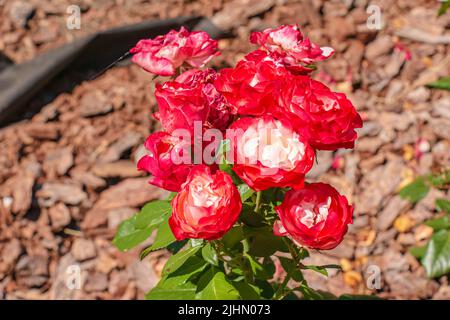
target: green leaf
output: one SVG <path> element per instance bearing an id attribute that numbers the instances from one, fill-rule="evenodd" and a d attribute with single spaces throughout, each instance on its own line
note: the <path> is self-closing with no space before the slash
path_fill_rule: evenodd
<path id="1" fill-rule="evenodd" d="M 119 250 L 124 251 L 132 248 L 136 246 L 146 240 L 151 234 L 155 227 L 151 226 L 141 229 L 137 229 L 136 224 L 137 215 L 133 215 L 132 217 L 128 219 L 123 221 L 119 226 L 117 230 L 116 234 L 113 240 L 113 243 Z"/>
<path id="2" fill-rule="evenodd" d="M 440 16 L 446 13 L 448 9 L 449 7 L 450 9 L 450 0 L 446 0 L 446 1 L 442 3 L 438 11 L 438 16 Z"/>
<path id="3" fill-rule="evenodd" d="M 188 258 L 184 264 L 173 272 L 167 275 L 167 278 L 185 276 L 189 277 L 183 282 L 189 281 L 187 280 L 192 280 L 204 270 L 209 264 L 197 254 Z"/>
<path id="4" fill-rule="evenodd" d="M 401 197 L 415 203 L 419 201 L 424 198 L 427 194 L 429 190 L 429 187 L 427 186 L 423 177 L 418 177 L 411 183 L 401 189 L 399 193 Z"/>
<path id="5" fill-rule="evenodd" d="M 304 280 L 303 275 L 300 269 L 296 266 L 295 262 L 291 259 L 290 259 L 283 257 L 278 257 L 283 268 L 286 272 L 291 274 L 292 279 L 296 280 L 297 281 L 302 281 Z"/>
<path id="6" fill-rule="evenodd" d="M 157 234 L 154 242 L 149 248 L 150 251 L 158 250 L 166 247 L 176 241 L 176 239 L 173 234 L 170 228 L 168 221 L 168 219 L 165 219 L 159 226 Z"/>
<path id="7" fill-rule="evenodd" d="M 241 282 L 234 282 L 232 283 L 239 293 L 240 297 L 244 300 L 259 300 L 261 299 L 260 294 L 260 290 L 257 286 L 251 285 L 243 281 L 239 281 Z"/>
<path id="8" fill-rule="evenodd" d="M 254 208 L 255 208 L 253 204 L 244 203 L 242 209 L 239 219 L 246 225 L 252 227 L 260 227 L 264 226 L 264 218 L 261 214 L 254 212 Z"/>
<path id="9" fill-rule="evenodd" d="M 411 247 L 409 250 L 410 254 L 412 254 L 415 258 L 420 259 L 425 255 L 426 249 L 426 245 L 422 245 L 424 246 L 416 247 Z"/>
<path id="10" fill-rule="evenodd" d="M 272 298 L 275 292 L 273 286 L 266 280 L 259 279 L 255 279 L 255 285 L 260 291 L 260 296 L 266 299 L 268 299 Z"/>
<path id="11" fill-rule="evenodd" d="M 251 189 L 248 185 L 244 183 L 237 186 L 239 192 L 241 197 L 241 201 L 244 203 L 247 200 L 254 194 L 254 190 Z"/>
<path id="12" fill-rule="evenodd" d="M 265 257 L 273 255 L 277 251 L 287 252 L 288 251 L 286 247 L 281 238 L 274 235 L 272 229 L 268 226 L 262 226 L 264 227 L 256 228 L 246 227 L 244 232 L 249 241 L 250 248 L 248 254 L 259 257 Z"/>
<path id="13" fill-rule="evenodd" d="M 225 274 L 217 268 L 211 267 L 204 272 L 198 281 L 197 296 L 199 299 L 208 300 L 235 300 L 239 298 L 239 293 L 234 286 L 229 283 L 226 278 Z"/>
<path id="14" fill-rule="evenodd" d="M 155 226 L 161 224 L 165 220 L 166 216 L 170 214 L 172 210 L 171 205 L 168 201 L 164 201 L 158 200 L 159 201 L 154 201 L 146 204 L 137 215 L 136 224 L 136 228 L 142 229 L 148 226 Z"/>
<path id="15" fill-rule="evenodd" d="M 441 189 L 449 186 L 450 184 L 450 170 L 447 170 L 447 171 L 439 173 L 439 174 L 430 175 L 428 178 L 428 181 L 435 187 L 439 189 Z"/>
<path id="16" fill-rule="evenodd" d="M 196 285 L 188 281 L 189 275 L 183 275 L 178 277 L 162 278 L 155 287 L 146 294 L 145 298 L 149 300 L 194 300 L 196 297 Z"/>
<path id="17" fill-rule="evenodd" d="M 264 257 L 263 262 L 264 263 L 262 263 L 266 273 L 268 274 L 269 278 L 273 278 L 274 274 L 275 274 L 276 268 L 273 260 L 269 257 Z"/>
<path id="18" fill-rule="evenodd" d="M 426 247 L 426 251 L 421 261 L 426 271 L 428 276 L 433 278 L 441 276 L 446 274 L 450 272 L 450 231 L 446 230 L 441 230 L 433 235 Z"/>
<path id="19" fill-rule="evenodd" d="M 341 269 L 341 266 L 336 264 L 331 264 L 327 265 L 323 265 L 319 266 L 311 265 L 304 265 L 303 267 L 306 269 L 312 270 L 317 272 L 325 276 L 328 276 L 328 272 L 327 269 Z"/>
<path id="20" fill-rule="evenodd" d="M 176 254 L 171 256 L 167 261 L 163 269 L 162 274 L 164 276 L 170 274 L 168 273 L 172 273 L 182 266 L 190 257 L 194 255 L 199 251 L 201 247 L 192 247 L 182 251 L 181 251 Z"/>
<path id="21" fill-rule="evenodd" d="M 425 224 L 431 227 L 435 231 L 441 230 L 444 229 L 449 229 L 450 227 L 450 217 L 447 215 L 442 217 L 426 221 Z"/>
<path id="22" fill-rule="evenodd" d="M 263 265 L 259 262 L 253 257 L 247 254 L 245 254 L 245 258 L 246 256 L 248 263 L 249 261 L 250 268 L 255 278 L 266 280 L 270 278 Z"/>
<path id="23" fill-rule="evenodd" d="M 450 90 L 450 77 L 444 77 L 442 78 L 441 78 L 436 81 L 427 84 L 428 87 L 433 88 L 439 89 Z"/>
<path id="24" fill-rule="evenodd" d="M 217 253 L 210 243 L 208 243 L 203 247 L 201 252 L 203 259 L 212 265 L 217 266 L 218 266 L 218 258 Z"/>
<path id="25" fill-rule="evenodd" d="M 188 240 L 189 239 L 183 239 L 185 240 L 177 241 L 176 241 L 167 246 L 167 248 L 172 254 L 176 254 L 177 253 L 187 244 Z"/>
<path id="26" fill-rule="evenodd" d="M 146 294 L 145 298 L 148 300 L 195 300 L 196 298 L 195 294 L 196 290 L 195 284 L 188 283 L 186 284 L 180 285 L 176 287 L 170 288 L 158 287 L 154 287 L 150 292 Z"/>
<path id="27" fill-rule="evenodd" d="M 435 205 L 436 203 L 436 207 L 439 211 L 443 211 L 447 213 L 450 213 L 450 201 L 443 199 L 437 199 Z"/>
<path id="28" fill-rule="evenodd" d="M 241 226 L 237 226 L 232 228 L 223 236 L 221 240 L 225 246 L 226 247 L 230 249 L 231 249 L 237 244 L 244 239 L 244 234 L 243 230 Z"/>
<path id="29" fill-rule="evenodd" d="M 302 293 L 302 299 L 305 300 L 331 300 L 336 299 L 336 297 L 330 293 L 322 291 L 317 291 L 307 285 L 305 281 L 302 281 L 300 285 L 296 290 Z"/>
<path id="30" fill-rule="evenodd" d="M 231 174 L 231 164 L 227 162 L 226 153 L 230 151 L 230 140 L 226 139 L 225 139 L 221 141 L 216 152 L 216 161 L 219 165 L 219 169 L 223 171 Z"/>

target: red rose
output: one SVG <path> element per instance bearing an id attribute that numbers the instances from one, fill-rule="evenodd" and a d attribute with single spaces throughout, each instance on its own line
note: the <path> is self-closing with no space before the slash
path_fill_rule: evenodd
<path id="1" fill-rule="evenodd" d="M 175 74 L 178 67 L 185 63 L 197 68 L 203 67 L 207 62 L 215 56 L 220 54 L 218 51 L 218 42 L 210 38 L 206 32 L 200 31 L 190 32 L 183 27 L 178 31 L 173 30 L 162 36 L 158 36 L 154 39 L 149 39 L 141 40 L 130 51 L 133 55 L 132 60 L 147 71 L 159 75 L 166 76 L 170 76 Z"/>
<path id="2" fill-rule="evenodd" d="M 294 131 L 292 127 L 288 122 L 277 120 L 269 116 L 264 116 L 259 118 L 242 118 L 233 123 L 227 133 L 227 138 L 230 139 L 232 152 L 230 161 L 234 164 L 233 169 L 239 177 L 249 185 L 253 190 L 264 190 L 273 187 L 288 187 L 299 188 L 303 187 L 304 176 L 311 168 L 313 164 L 314 152 L 307 142 L 298 134 Z"/>
<path id="3" fill-rule="evenodd" d="M 303 36 L 297 25 L 286 25 L 275 29 L 267 29 L 261 32 L 253 32 L 250 37 L 250 42 L 261 45 L 263 48 L 281 60 L 288 69 L 296 73 L 306 73 L 312 71 L 312 68 L 307 68 L 306 66 L 318 61 L 324 60 L 328 58 L 334 53 L 334 49 L 327 47 L 320 47 Z"/>
<path id="4" fill-rule="evenodd" d="M 236 222 L 241 211 L 242 205 L 239 193 L 230 176 L 224 172 L 218 171 L 213 174 L 207 166 L 199 165 L 193 168 L 186 182 L 179 193 L 175 197 L 172 201 L 173 213 L 169 220 L 170 227 L 173 233 L 178 240 L 189 238 L 212 240 L 222 237 Z"/>
<path id="5" fill-rule="evenodd" d="M 348 229 L 347 225 L 352 223 L 353 207 L 349 205 L 346 197 L 339 194 L 332 186 L 322 183 L 307 184 L 303 189 L 297 190 L 290 190 L 286 193 L 285 198 L 281 205 L 274 207 L 281 220 L 274 223 L 274 234 L 281 236 L 287 236 L 300 246 L 306 246 L 315 249 L 319 249 L 326 250 L 335 248 L 342 240 Z"/>
<path id="6" fill-rule="evenodd" d="M 139 170 L 143 170 L 152 174 L 152 176 L 149 181 L 152 184 L 170 191 L 179 191 L 182 185 L 185 181 L 191 169 L 192 165 L 182 163 L 182 153 L 188 151 L 191 146 L 165 132 L 157 132 L 152 134 L 146 139 L 145 146 L 148 150 L 150 154 L 148 155 L 144 155 L 138 162 L 137 166 Z M 175 158 L 179 155 L 179 159 Z"/>
<path id="7" fill-rule="evenodd" d="M 250 115 L 263 115 L 271 112 L 276 103 L 280 82 L 289 72 L 281 65 L 277 64 L 277 61 L 268 56 L 266 52 L 258 50 L 249 54 L 233 68 L 222 69 L 214 83 L 216 88 L 226 99 L 232 108 L 233 114 Z"/>
<path id="8" fill-rule="evenodd" d="M 212 83 L 216 76 L 215 70 L 210 69 L 205 70 L 190 70 L 177 77 L 175 81 L 170 81 L 156 87 L 155 95 L 159 106 L 159 112 L 155 115 L 166 131 L 172 132 L 176 129 L 187 129 L 192 135 L 195 121 L 201 122 L 202 126 L 206 128 L 216 128 L 220 130 L 224 130 L 230 122 L 232 117 L 223 97 L 214 87 Z"/>
<path id="9" fill-rule="evenodd" d="M 322 150 L 334 150 L 338 148 L 353 148 L 357 135 L 355 128 L 362 128 L 362 120 L 352 103 L 348 100 L 344 94 L 332 92 L 327 86 L 306 76 L 293 76 L 286 79 L 281 88 L 280 99 L 280 112 L 276 113 L 276 117 L 287 118 L 301 134 L 308 137 L 308 140 L 312 147 Z"/>

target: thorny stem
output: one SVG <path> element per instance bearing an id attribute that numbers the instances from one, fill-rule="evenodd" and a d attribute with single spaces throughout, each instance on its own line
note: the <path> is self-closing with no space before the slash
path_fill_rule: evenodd
<path id="1" fill-rule="evenodd" d="M 298 266 L 300 262 L 296 252 L 295 253 L 295 249 L 293 248 L 291 243 L 285 238 L 283 238 L 283 240 L 287 246 L 292 257 L 295 262 L 296 266 Z"/>
<path id="2" fill-rule="evenodd" d="M 294 273 L 297 269 L 295 268 L 301 268 L 303 265 L 300 261 L 298 256 L 291 244 L 286 238 L 283 238 L 283 240 L 287 246 L 292 257 L 295 263 L 295 267 L 290 270 L 289 271 L 286 275 L 285 279 L 284 280 L 280 285 L 274 295 L 274 299 L 277 300 L 281 299 L 285 296 L 283 293 L 285 290 L 289 281 L 292 277 Z"/>

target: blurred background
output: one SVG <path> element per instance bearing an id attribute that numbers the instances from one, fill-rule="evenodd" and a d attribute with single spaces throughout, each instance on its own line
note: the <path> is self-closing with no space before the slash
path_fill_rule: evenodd
<path id="1" fill-rule="evenodd" d="M 305 273 L 311 287 L 333 293 L 374 294 L 391 299 L 450 299 L 450 289 L 446 272 L 428 272 L 409 250 L 427 243 L 436 231 L 424 222 L 442 215 L 443 208 L 436 207 L 436 199 L 450 199 L 448 185 L 426 188 L 416 183 L 409 200 L 399 195 L 399 191 L 420 176 L 436 175 L 450 168 L 450 92 L 426 85 L 449 75 L 450 11 L 439 16 L 440 1 L 410 0 L 385 1 L 367 0 L 326 1 L 322 0 L 213 0 L 209 1 L 77 0 L 0 0 L 0 75 L 12 65 L 18 65 L 93 33 L 135 23 L 181 17 L 204 17 L 222 32 L 219 44 L 222 54 L 210 64 L 216 68 L 232 66 L 248 52 L 255 49 L 247 40 L 251 31 L 287 24 L 298 23 L 307 36 L 320 45 L 333 46 L 337 53 L 326 62 L 320 63 L 313 76 L 336 91 L 345 92 L 365 119 L 355 149 L 318 153 L 318 163 L 310 174 L 309 179 L 331 183 L 355 204 L 355 220 L 343 243 L 332 251 L 312 252 L 309 262 L 316 264 L 340 264 L 343 271 L 331 271 L 329 279 L 311 271 Z M 166 196 L 160 190 L 147 184 L 147 177 L 135 169 L 135 161 L 142 153 L 142 144 L 147 135 L 156 129 L 150 114 L 156 109 L 151 76 L 134 65 L 123 62 L 90 81 L 98 70 L 73 70 L 63 73 L 14 113 L 15 119 L 1 124 L 0 135 L 0 299 L 140 299 L 158 280 L 168 252 L 158 250 L 139 262 L 139 248 L 125 253 L 118 251 L 111 243 L 116 227 L 147 201 Z M 82 284 L 78 289 L 70 286 L 70 276 L 81 276 Z M 73 17 L 75 4 L 80 9 L 79 21 Z M 441 260 L 449 268 L 450 259 L 448 255 Z"/>

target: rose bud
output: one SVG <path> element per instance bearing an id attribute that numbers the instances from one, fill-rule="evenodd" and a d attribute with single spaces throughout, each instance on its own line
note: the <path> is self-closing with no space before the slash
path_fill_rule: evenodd
<path id="1" fill-rule="evenodd" d="M 318 61 L 321 61 L 327 59 L 334 53 L 334 49 L 327 47 L 320 47 L 316 44 L 312 43 L 309 39 L 304 37 L 297 25 L 286 25 L 273 29 L 269 29 L 259 32 L 253 32 L 250 37 L 250 42 L 253 43 L 258 44 L 264 49 L 276 56 L 283 62 L 286 68 L 295 73 L 307 73 L 315 70 L 306 66 Z"/>
<path id="2" fill-rule="evenodd" d="M 281 205 L 275 207 L 275 211 L 278 213 L 280 220 L 275 222 L 274 227 L 274 234 L 280 236 L 289 236 L 298 246 L 306 246 L 310 248 L 326 250 L 335 248 L 342 240 L 348 229 L 347 225 L 352 223 L 353 207 L 349 205 L 346 197 L 339 194 L 332 186 L 322 183 L 306 184 L 303 189 L 297 190 L 290 190 L 286 193 L 285 198 Z"/>
<path id="3" fill-rule="evenodd" d="M 159 108 L 159 112 L 155 115 L 157 119 L 161 121 L 162 125 L 166 131 L 171 132 L 177 129 L 186 129 L 192 134 L 194 129 L 195 121 L 200 122 L 202 127 L 207 128 L 216 128 L 223 131 L 230 123 L 232 116 L 223 96 L 215 89 L 212 83 L 216 76 L 216 72 L 212 69 L 202 70 L 193 69 L 186 72 L 177 77 L 174 81 L 167 82 L 162 85 L 157 85 L 155 93 Z"/>
<path id="4" fill-rule="evenodd" d="M 194 166 L 186 182 L 182 187 L 181 191 L 176 195 L 172 201 L 173 213 L 169 220 L 169 224 L 176 239 L 181 240 L 186 238 L 190 238 L 212 240 L 222 237 L 236 222 L 241 211 L 242 205 L 239 193 L 231 178 L 227 173 L 220 171 L 212 173 L 209 167 L 202 165 Z"/>
<path id="5" fill-rule="evenodd" d="M 200 31 L 190 32 L 183 27 L 178 31 L 172 30 L 165 35 L 158 36 L 153 39 L 147 39 L 141 40 L 129 52 L 133 54 L 132 61 L 140 66 L 148 72 L 164 76 L 171 76 L 175 74 L 177 68 L 186 63 L 193 67 L 199 68 L 202 67 L 215 56 L 219 55 L 218 48 L 218 41 L 210 38 L 206 32 Z"/>
<path id="6" fill-rule="evenodd" d="M 287 70 L 265 52 L 260 50 L 256 50 L 248 55 L 233 68 L 226 68 L 221 70 L 214 84 L 218 91 L 224 96 L 231 107 L 234 114 L 247 115 L 263 115 L 271 112 L 271 109 L 276 105 L 278 94 L 278 89 L 282 79 L 288 74 Z"/>
<path id="7" fill-rule="evenodd" d="M 334 150 L 340 148 L 353 148 L 357 135 L 355 128 L 362 128 L 362 120 L 352 103 L 348 100 L 344 94 L 332 92 L 327 86 L 306 76 L 293 76 L 286 79 L 284 84 L 281 88 L 280 99 L 281 111 L 275 115 L 282 118 L 287 118 L 300 133 L 307 137 L 311 147 L 321 150 Z"/>
<path id="8" fill-rule="evenodd" d="M 188 152 L 191 145 L 165 132 L 157 132 L 150 135 L 146 140 L 144 146 L 149 151 L 149 155 L 144 155 L 138 162 L 137 166 L 139 170 L 142 170 L 152 174 L 149 183 L 167 190 L 176 192 L 180 190 L 181 186 L 186 180 L 191 169 L 192 165 L 182 163 L 182 156 L 183 152 Z"/>
<path id="9" fill-rule="evenodd" d="M 259 118 L 241 118 L 233 123 L 227 133 L 227 138 L 230 140 L 232 152 L 230 161 L 234 164 L 233 169 L 240 178 L 244 181 L 253 189 L 258 191 L 267 189 L 273 187 L 288 187 L 299 188 L 303 187 L 304 179 L 304 175 L 312 168 L 314 156 L 314 151 L 305 140 L 298 134 L 293 129 L 289 122 L 277 120 L 270 116 L 264 116 Z"/>

